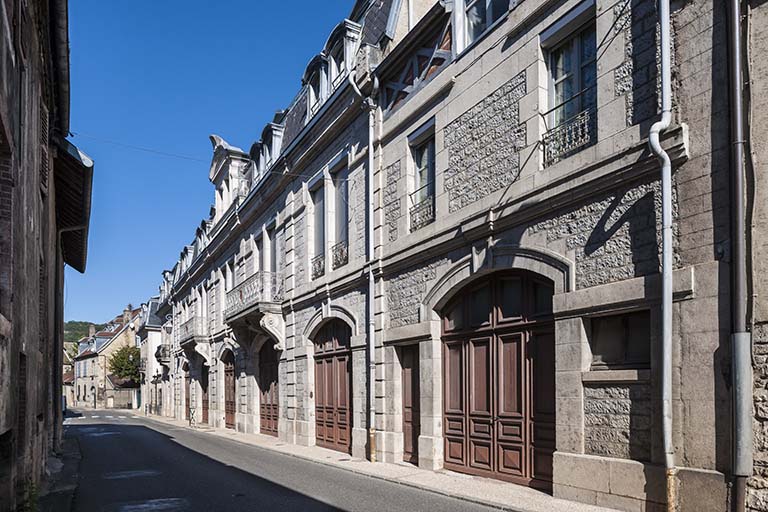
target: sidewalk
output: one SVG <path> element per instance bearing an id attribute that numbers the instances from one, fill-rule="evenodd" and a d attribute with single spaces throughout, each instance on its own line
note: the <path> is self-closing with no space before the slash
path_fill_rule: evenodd
<path id="1" fill-rule="evenodd" d="M 49 456 L 46 469 L 48 473 L 42 486 L 38 504 L 39 512 L 67 512 L 71 509 L 78 482 L 78 473 L 81 456 L 77 439 L 65 435 L 62 445 L 62 450 L 60 456 Z"/>
<path id="2" fill-rule="evenodd" d="M 471 476 L 448 471 L 432 471 L 418 468 L 409 464 L 371 463 L 366 460 L 353 458 L 350 455 L 314 446 L 308 447 L 285 443 L 272 436 L 242 433 L 231 430 L 198 425 L 194 430 L 275 451 L 283 454 L 371 477 L 507 511 L 522 512 L 550 512 L 554 511 L 581 512 L 607 512 L 613 510 L 606 508 L 558 499 L 544 493 L 525 487 L 490 479 Z M 190 428 L 187 422 L 153 415 L 133 414 L 135 416 L 179 427 Z"/>

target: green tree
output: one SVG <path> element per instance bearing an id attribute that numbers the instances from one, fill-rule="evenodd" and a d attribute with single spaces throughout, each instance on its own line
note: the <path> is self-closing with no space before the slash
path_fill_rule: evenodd
<path id="1" fill-rule="evenodd" d="M 133 346 L 124 346 L 114 352 L 109 361 L 109 368 L 112 373 L 118 377 L 132 380 L 136 382 L 140 381 L 140 348 Z"/>

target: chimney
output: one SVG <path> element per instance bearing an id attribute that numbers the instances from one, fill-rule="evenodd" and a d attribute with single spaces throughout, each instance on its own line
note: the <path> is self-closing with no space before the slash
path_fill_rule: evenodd
<path id="1" fill-rule="evenodd" d="M 96 328 L 94 324 L 89 324 L 88 337 L 90 338 L 95 336 L 96 332 Z"/>
<path id="2" fill-rule="evenodd" d="M 124 310 L 123 313 L 123 324 L 128 324 L 131 320 L 132 305 L 128 304 Z"/>

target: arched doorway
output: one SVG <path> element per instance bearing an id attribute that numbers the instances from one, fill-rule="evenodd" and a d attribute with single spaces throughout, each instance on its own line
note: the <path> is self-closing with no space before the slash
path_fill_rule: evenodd
<path id="1" fill-rule="evenodd" d="M 224 367 L 224 390 L 225 428 L 235 428 L 235 417 L 236 407 L 235 400 L 236 392 L 235 387 L 236 383 L 235 378 L 235 365 L 234 354 L 228 350 L 222 355 L 221 360 Z"/>
<path id="2" fill-rule="evenodd" d="M 554 328 L 552 313 L 553 283 L 526 271 L 493 274 L 469 285 L 447 304 L 443 311 L 443 353 L 445 468 L 457 471 L 500 479 L 544 489 L 551 489 L 552 471 L 552 456 L 555 446 L 555 421 Z"/>
<path id="3" fill-rule="evenodd" d="M 201 419 L 202 423 L 209 424 L 209 368 L 207 364 L 203 364 L 201 370 L 201 377 L 200 381 L 202 400 L 202 417 Z"/>
<path id="4" fill-rule="evenodd" d="M 316 441 L 317 445 L 348 453 L 351 453 L 351 419 L 350 408 L 351 386 L 351 354 L 350 350 L 351 328 L 341 320 L 334 319 L 322 326 L 314 338 L 315 354 L 315 397 L 316 419 Z"/>
<path id="5" fill-rule="evenodd" d="M 278 363 L 279 359 L 277 351 L 274 348 L 274 344 L 271 340 L 267 340 L 259 352 L 259 377 L 260 399 L 260 429 L 261 433 L 277 436 L 278 432 L 279 400 L 278 375 Z"/>

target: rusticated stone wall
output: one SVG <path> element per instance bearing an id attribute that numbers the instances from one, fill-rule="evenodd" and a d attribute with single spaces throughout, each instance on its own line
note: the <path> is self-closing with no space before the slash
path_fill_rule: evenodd
<path id="1" fill-rule="evenodd" d="M 584 387 L 585 435 L 585 452 L 589 454 L 644 461 L 650 460 L 652 407 L 650 396 L 650 386 L 646 384 L 598 384 Z"/>
<path id="2" fill-rule="evenodd" d="M 751 510 L 768 510 L 768 504 L 768 324 L 764 323 L 755 326 L 753 330 L 754 390 L 754 475 L 749 479 L 748 504 Z"/>
<path id="3" fill-rule="evenodd" d="M 660 267 L 661 233 L 655 227 L 661 223 L 661 205 L 660 182 L 654 182 L 614 191 L 601 199 L 543 221 L 530 227 L 530 233 L 545 232 L 548 244 L 564 238 L 568 250 L 575 250 L 577 288 L 584 288 L 651 274 L 658 272 Z M 677 194 L 673 194 L 673 217 L 677 219 Z M 677 244 L 677 227 L 673 241 Z"/>
<path id="4" fill-rule="evenodd" d="M 520 171 L 519 153 L 526 144 L 526 126 L 519 121 L 519 101 L 526 93 L 526 75 L 524 70 L 444 128 L 444 145 L 448 152 L 448 167 L 445 171 L 444 187 L 449 196 L 449 211 L 452 213 L 514 182 L 518 178 Z"/>
<path id="5" fill-rule="evenodd" d="M 402 272 L 388 281 L 386 293 L 390 327 L 398 327 L 418 323 L 419 319 L 419 307 L 428 289 L 436 280 L 439 275 L 439 269 L 444 269 L 448 264 L 448 260 L 444 258 Z"/>
<path id="6" fill-rule="evenodd" d="M 401 199 L 398 193 L 398 185 L 401 175 L 401 163 L 398 161 L 384 169 L 385 179 L 385 185 L 383 193 L 383 198 L 385 217 L 385 223 L 387 226 L 387 235 L 390 242 L 398 239 L 398 221 L 401 216 Z"/>

